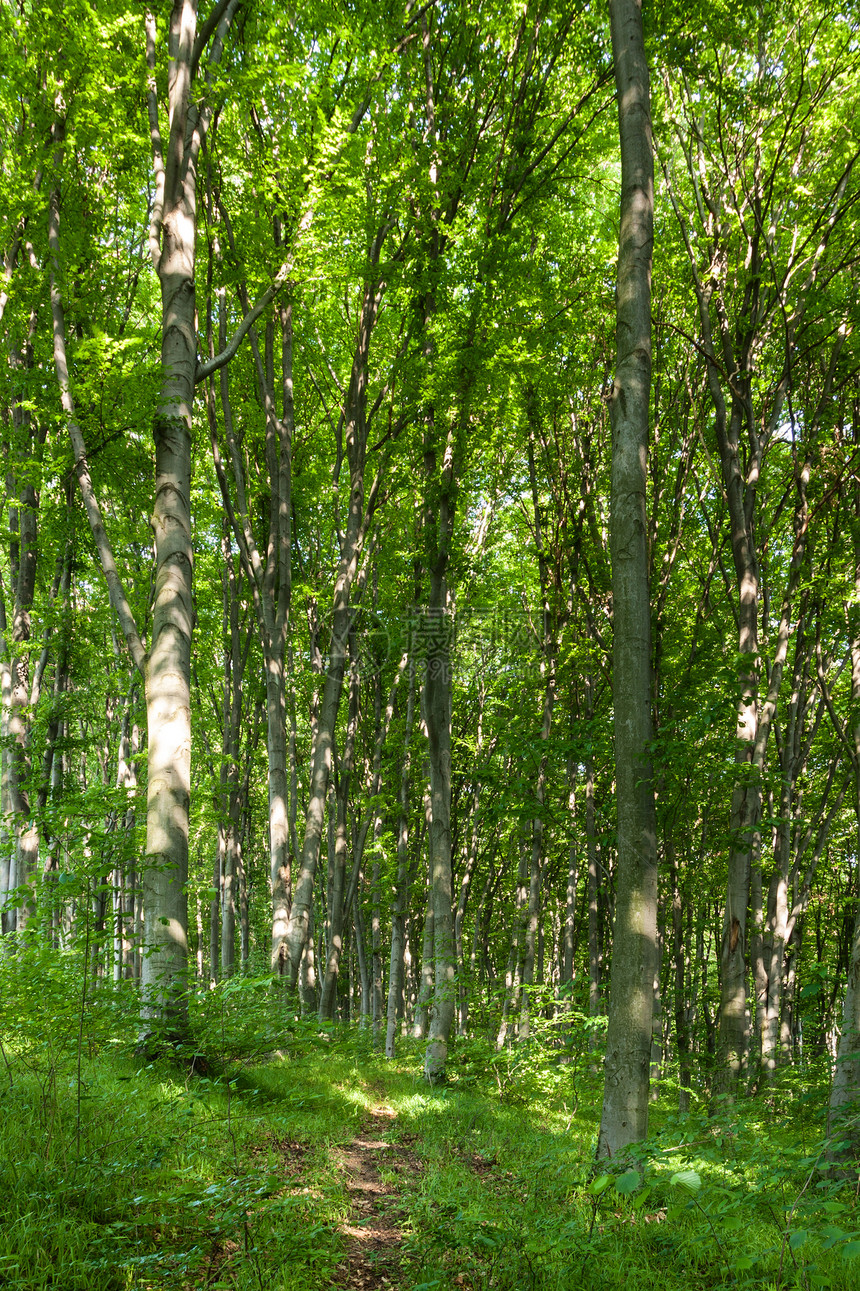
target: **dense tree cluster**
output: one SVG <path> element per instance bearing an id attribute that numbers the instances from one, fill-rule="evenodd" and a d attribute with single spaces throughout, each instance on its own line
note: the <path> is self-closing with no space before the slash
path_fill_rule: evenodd
<path id="1" fill-rule="evenodd" d="M 700 1082 L 729 1095 L 817 1052 L 834 1059 L 834 1112 L 857 1095 L 860 1013 L 860 570 L 858 320 L 860 245 L 860 51 L 856 5 L 714 4 L 700 14 L 666 0 L 645 7 L 655 173 L 650 408 L 641 536 L 651 607 L 621 622 L 616 574 L 633 540 L 620 529 L 621 476 L 609 507 L 614 434 L 629 410 L 615 373 L 621 167 L 609 9 L 561 0 L 282 4 L 251 0 L 162 0 L 152 4 L 21 1 L 0 6 L 0 165 L 3 517 L 0 616 L 3 934 L 9 949 L 35 943 L 87 959 L 104 984 L 139 980 L 145 1029 L 184 1032 L 188 997 L 240 972 L 272 975 L 279 1007 L 365 1022 L 391 1054 L 401 1028 L 428 1038 L 426 1076 L 442 1077 L 450 1038 L 480 1028 L 510 1046 L 551 1025 L 561 1046 L 606 1015 L 616 901 L 627 911 L 613 729 L 631 711 L 624 649 L 644 641 L 653 726 L 629 792 L 653 783 L 658 890 L 648 971 L 652 1074 L 678 1064 L 682 1106 Z"/>

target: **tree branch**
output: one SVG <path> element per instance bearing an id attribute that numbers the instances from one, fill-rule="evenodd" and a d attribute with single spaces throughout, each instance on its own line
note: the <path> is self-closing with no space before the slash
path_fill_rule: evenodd
<path id="1" fill-rule="evenodd" d="M 62 407 L 71 439 L 80 491 L 107 584 L 111 603 L 118 616 L 133 662 L 141 673 L 145 673 L 146 653 L 117 568 L 89 471 L 84 440 L 76 419 L 74 403 L 69 382 L 64 311 L 58 282 L 59 268 L 59 193 L 56 186 L 51 194 L 49 216 L 49 245 L 51 254 L 50 291 L 54 341 L 54 360 Z M 59 123 L 54 137 L 60 142 L 64 132 L 63 123 Z"/>
<path id="2" fill-rule="evenodd" d="M 278 273 L 269 288 L 265 291 L 251 310 L 247 313 L 224 350 L 219 354 L 197 365 L 195 375 L 195 385 L 199 384 L 230 361 L 235 356 L 243 339 L 259 317 L 288 281 L 293 261 L 288 261 Z"/>
<path id="3" fill-rule="evenodd" d="M 148 10 L 145 16 L 146 37 L 147 101 L 151 144 L 156 185 L 149 225 L 149 245 L 154 271 L 158 272 L 161 257 L 160 234 L 164 206 L 165 188 L 165 172 L 163 156 L 163 146 L 159 123 L 157 93 L 155 77 L 156 55 L 156 24 L 154 14 Z"/>

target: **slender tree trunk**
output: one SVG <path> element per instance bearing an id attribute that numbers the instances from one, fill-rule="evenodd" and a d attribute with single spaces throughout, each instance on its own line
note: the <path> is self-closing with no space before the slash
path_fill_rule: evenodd
<path id="1" fill-rule="evenodd" d="M 430 1004 L 433 994 L 434 972 L 433 962 L 434 958 L 434 906 L 431 894 L 428 890 L 428 895 L 424 921 L 419 989 L 413 1026 L 413 1038 L 424 1039 L 427 1034 Z"/>
<path id="2" fill-rule="evenodd" d="M 328 888 L 328 938 L 326 950 L 326 968 L 319 1006 L 319 1021 L 333 1021 L 335 1016 L 337 981 L 343 944 L 344 922 L 351 906 L 347 889 L 346 863 L 349 852 L 349 796 L 354 767 L 354 748 L 359 712 L 359 668 L 354 667 L 351 678 L 348 725 L 344 753 L 335 794 L 335 827 Z"/>
<path id="3" fill-rule="evenodd" d="M 669 865 L 672 899 L 672 942 L 674 969 L 674 988 L 673 999 L 676 1054 L 679 1068 L 679 1091 L 678 1108 L 680 1114 L 689 1112 L 691 1075 L 690 1046 L 688 1020 L 686 964 L 687 956 L 684 941 L 684 901 L 679 882 L 677 863 L 673 840 L 667 836 L 666 848 Z"/>
<path id="4" fill-rule="evenodd" d="M 36 909 L 35 888 L 38 865 L 39 835 L 30 811 L 30 797 L 27 785 L 30 769 L 30 735 L 32 720 L 30 701 L 30 661 L 31 617 L 35 590 L 38 555 L 38 495 L 31 476 L 25 475 L 22 480 L 12 479 L 17 495 L 10 519 L 11 532 L 10 569 L 14 595 L 8 649 L 11 657 L 9 672 L 9 705 L 6 718 L 9 760 L 9 804 L 14 844 L 14 887 L 25 894 L 18 907 L 16 923 L 19 933 L 25 930 Z M 12 407 L 13 452 L 28 456 L 35 453 L 39 437 L 30 411 L 17 402 Z M 29 340 L 23 348 L 14 347 L 10 356 L 10 368 L 22 375 L 34 362 Z"/>
<path id="5" fill-rule="evenodd" d="M 609 406 L 613 429 L 611 528 L 613 607 L 613 673 L 618 835 L 617 885 L 603 1107 L 597 1155 L 613 1158 L 647 1134 L 649 1079 L 657 907 L 656 831 L 648 747 L 652 739 L 650 622 L 646 510 L 645 506 L 651 360 L 650 307 L 653 240 L 653 169 L 650 124 L 650 93 L 639 0 L 610 0 L 613 54 L 618 97 L 622 171 L 616 329 L 617 369 Z"/>
<path id="6" fill-rule="evenodd" d="M 856 1114 L 860 1100 L 860 905 L 854 883 L 855 911 L 839 1041 L 828 1108 L 828 1134 L 835 1140 L 830 1152 L 832 1159 L 856 1160 L 860 1146 L 860 1128 Z M 851 609 L 851 692 L 853 723 L 847 743 L 851 756 L 854 784 L 854 805 L 858 839 L 860 841 L 860 603 L 860 519 L 854 516 L 854 599 Z"/>
<path id="7" fill-rule="evenodd" d="M 600 898 L 601 885 L 597 841 L 594 760 L 593 755 L 589 749 L 585 761 L 586 817 L 585 821 L 587 868 L 589 996 L 589 1018 L 596 1018 L 603 1012 L 601 997 Z M 586 717 L 589 722 L 594 718 L 593 679 L 587 675 L 585 684 L 586 702 Z M 590 1046 L 595 1049 L 597 1042 L 597 1032 L 592 1029 Z"/>
<path id="8" fill-rule="evenodd" d="M 505 993 L 499 1030 L 495 1046 L 500 1050 L 506 1043 L 511 1044 L 513 1040 L 513 1025 L 511 1020 L 519 1006 L 524 956 L 525 924 L 528 917 L 528 860 L 530 854 L 523 843 L 514 836 L 514 844 L 517 848 L 518 868 L 515 907 L 511 928 L 510 948 L 505 977 Z"/>
<path id="9" fill-rule="evenodd" d="M 16 881 L 14 858 L 13 837 L 7 826 L 11 809 L 11 756 L 9 748 L 9 717 L 11 705 L 11 670 L 7 661 L 3 659 L 0 663 L 0 761 L 0 918 L 3 937 L 15 931 L 17 921 L 14 903 L 10 894 L 15 891 Z M 5 634 L 5 621 L 2 625 Z"/>
<path id="10" fill-rule="evenodd" d="M 529 852 L 529 880 L 527 906 L 525 910 L 520 1009 L 517 1033 L 518 1040 L 527 1040 L 530 1034 L 532 1005 L 530 990 L 534 985 L 536 949 L 539 929 L 542 868 L 540 862 L 541 834 L 535 828 L 536 822 L 532 821 L 533 835 Z"/>
<path id="11" fill-rule="evenodd" d="M 460 884 L 460 890 L 454 917 L 455 958 L 458 968 L 458 1035 L 465 1035 L 468 1015 L 468 991 L 470 983 L 466 979 L 463 943 L 463 925 L 477 863 L 480 837 L 480 792 L 477 787 L 474 796 L 470 829 L 468 853 Z M 477 747 L 480 749 L 480 734 Z"/>
<path id="12" fill-rule="evenodd" d="M 427 663 L 424 688 L 424 712 L 428 738 L 430 774 L 430 817 L 429 828 L 430 888 L 433 910 L 435 983 L 424 1069 L 425 1077 L 432 1084 L 444 1079 L 449 1038 L 455 1012 L 456 966 L 454 942 L 451 837 L 451 727 L 453 679 L 450 646 L 451 609 L 447 590 L 447 573 L 455 510 L 455 427 L 448 434 L 441 466 L 441 488 L 433 500 L 428 489 L 425 529 L 430 543 Z M 428 482 L 435 485 L 436 453 L 433 441 L 433 414 L 425 443 Z"/>
<path id="13" fill-rule="evenodd" d="M 568 863 L 565 912 L 562 936 L 561 990 L 568 988 L 571 992 L 571 1004 L 574 968 L 576 930 L 576 910 L 579 854 L 578 845 L 574 832 L 576 799 L 575 795 L 576 765 L 575 759 L 571 757 L 568 761 L 568 811 L 570 820 L 571 836 L 568 848 Z"/>
<path id="14" fill-rule="evenodd" d="M 196 68 L 197 13 L 195 0 L 173 0 L 168 29 L 168 135 L 161 137 L 155 79 L 157 34 L 154 16 L 147 15 L 148 100 L 156 192 L 149 241 L 161 291 L 161 387 L 153 430 L 155 446 L 155 497 L 151 520 L 155 549 L 155 577 L 150 650 L 145 659 L 124 598 L 116 589 L 116 572 L 106 560 L 97 511 L 88 499 L 89 480 L 83 449 L 74 444 L 79 478 L 112 596 L 122 609 L 121 621 L 134 656 L 144 672 L 148 735 L 147 827 L 143 887 L 142 1007 L 144 1031 L 157 1026 L 176 1036 L 186 1033 L 188 821 L 190 794 L 190 652 L 193 621 L 192 575 L 193 565 L 190 501 L 191 425 L 196 369 L 195 265 L 197 212 L 197 165 L 212 106 L 194 100 L 192 89 Z M 209 66 L 217 65 L 239 0 L 228 0 L 209 45 Z"/>
<path id="15" fill-rule="evenodd" d="M 360 990 L 360 1008 L 359 1019 L 361 1027 L 366 1027 L 370 1021 L 371 1007 L 370 972 L 366 950 L 366 931 L 358 892 L 356 891 L 352 901 L 352 921 Z"/>
<path id="16" fill-rule="evenodd" d="M 409 806 L 411 771 L 410 751 L 415 709 L 415 661 L 410 657 L 407 703 L 401 771 L 397 843 L 397 873 L 392 918 L 385 1054 L 387 1058 L 394 1058 L 398 1011 L 403 994 L 404 968 L 404 956 L 406 948 L 405 924 L 409 901 Z"/>

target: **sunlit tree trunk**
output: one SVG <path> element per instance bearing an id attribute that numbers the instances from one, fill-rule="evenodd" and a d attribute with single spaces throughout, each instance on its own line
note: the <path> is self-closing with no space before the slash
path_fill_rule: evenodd
<path id="1" fill-rule="evenodd" d="M 432 1084 L 444 1078 L 450 1034 L 455 1011 L 456 969 L 454 940 L 451 838 L 451 726 L 453 681 L 451 651 L 451 615 L 447 576 L 454 522 L 456 477 L 455 448 L 456 429 L 453 425 L 447 435 L 441 463 L 437 463 L 433 411 L 425 438 L 425 461 L 427 472 L 425 531 L 428 537 L 428 571 L 430 579 L 427 626 L 427 657 L 424 690 L 424 714 L 427 732 L 430 774 L 430 811 L 428 836 L 434 948 L 434 989 L 424 1066 L 425 1077 Z"/>
<path id="2" fill-rule="evenodd" d="M 349 797 L 354 768 L 354 748 L 359 712 L 359 676 L 356 662 L 351 678 L 347 730 L 344 752 L 338 771 L 336 790 L 334 795 L 335 813 L 334 845 L 331 852 L 328 885 L 326 965 L 319 1006 L 320 1021 L 334 1021 L 338 977 L 343 946 L 344 921 L 348 916 L 351 903 L 347 889 L 347 861 L 349 854 Z"/>
<path id="3" fill-rule="evenodd" d="M 855 1162 L 860 1146 L 860 1126 L 856 1115 L 860 1101 L 860 901 L 857 897 L 855 884 L 855 899 L 856 907 L 843 1006 L 841 1030 L 828 1108 L 828 1134 L 834 1139 L 830 1154 L 832 1158 Z M 850 609 L 851 687 L 852 720 L 846 724 L 845 743 L 851 756 L 853 774 L 854 806 L 858 837 L 860 842 L 860 502 L 853 520 L 854 564 L 854 598 Z"/>
<path id="4" fill-rule="evenodd" d="M 424 1039 L 427 1034 L 430 1004 L 433 994 L 434 972 L 433 962 L 434 950 L 434 907 L 432 897 L 428 890 L 428 895 L 423 926 L 422 948 L 418 994 L 412 1033 L 414 1039 Z"/>
<path id="5" fill-rule="evenodd" d="M 385 1056 L 392 1059 L 395 1055 L 395 1044 L 399 1006 L 403 996 L 406 944 L 406 918 L 409 896 L 409 803 L 411 779 L 411 745 L 415 704 L 415 661 L 410 657 L 407 701 L 400 783 L 397 843 L 397 873 L 393 906 L 387 1006 Z"/>
<path id="6" fill-rule="evenodd" d="M 656 841 L 653 790 L 648 748 L 652 738 L 650 631 L 646 511 L 645 507 L 651 361 L 651 269 L 653 245 L 653 167 L 651 147 L 649 78 L 639 0 L 609 0 L 618 101 L 622 183 L 616 314 L 616 373 L 609 404 L 613 435 L 612 464 L 611 534 L 613 605 L 613 681 L 618 840 L 617 882 L 604 1091 L 598 1155 L 613 1158 L 647 1134 L 657 903 Z"/>

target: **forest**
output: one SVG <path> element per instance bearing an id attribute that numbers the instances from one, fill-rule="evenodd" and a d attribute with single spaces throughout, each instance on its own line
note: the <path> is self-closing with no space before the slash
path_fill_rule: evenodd
<path id="1" fill-rule="evenodd" d="M 860 351 L 860 8 L 855 1 L 495 0 L 0 0 L 0 449 L 3 461 L 0 581 L 0 1287 L 23 1291 L 375 1288 L 562 1291 L 661 1281 L 667 1288 L 860 1288 Z"/>

